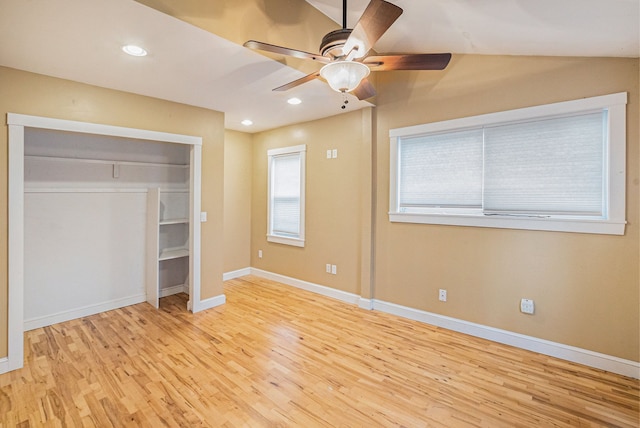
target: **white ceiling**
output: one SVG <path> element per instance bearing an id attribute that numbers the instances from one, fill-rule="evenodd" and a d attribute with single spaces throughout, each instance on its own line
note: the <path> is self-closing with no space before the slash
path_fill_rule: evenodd
<path id="1" fill-rule="evenodd" d="M 130 0 L 0 0 L 0 65 L 139 94 L 146 95 L 225 112 L 225 126 L 230 129 L 253 132 L 324 117 L 361 108 L 369 104 L 349 96 L 348 108 L 341 111 L 342 95 L 331 90 L 322 81 L 313 81 L 286 92 L 274 92 L 270 89 L 303 76 L 301 72 L 191 25 Z M 609 56 L 640 57 L 640 0 L 392 0 L 405 12 L 374 48 L 379 52 L 441 52 L 487 54 L 527 55 Z M 342 0 L 306 0 L 340 24 Z M 120 47 L 129 43 L 141 44 L 150 51 L 150 55 L 144 58 L 129 57 L 121 52 Z M 352 28 L 369 0 L 350 0 L 348 24 Z M 292 95 L 304 100 L 300 106 L 290 106 L 285 102 Z M 253 120 L 254 126 L 244 128 L 239 122 L 247 117 Z M 294 40 L 288 47 L 296 48 Z"/>
<path id="2" fill-rule="evenodd" d="M 524 55 L 629 57 L 640 57 L 640 0 L 391 0 L 405 11 L 392 27 L 375 46 L 376 52 L 389 53 L 451 52 L 455 54 Z M 342 0 L 306 0 L 312 5 L 341 25 L 342 21 Z M 348 28 L 354 26 L 369 0 L 348 0 Z"/>

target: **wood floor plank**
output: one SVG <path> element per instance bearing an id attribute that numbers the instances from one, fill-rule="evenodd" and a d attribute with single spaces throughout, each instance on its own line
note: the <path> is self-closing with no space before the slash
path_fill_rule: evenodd
<path id="1" fill-rule="evenodd" d="M 295 427 L 577 427 L 639 427 L 640 381 L 385 314 L 366 310 L 257 277 L 249 276 L 225 282 L 226 305 L 196 314 L 185 311 L 186 295 L 163 297 L 158 310 L 145 303 L 38 329 L 25 333 L 25 368 L 0 376 L 0 428 L 8 427 Z"/>

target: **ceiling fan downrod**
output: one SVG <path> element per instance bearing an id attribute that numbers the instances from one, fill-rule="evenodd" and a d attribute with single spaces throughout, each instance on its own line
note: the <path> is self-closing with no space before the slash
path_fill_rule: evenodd
<path id="1" fill-rule="evenodd" d="M 347 0 L 343 0 L 343 14 L 342 27 L 343 29 L 347 29 Z"/>
<path id="2" fill-rule="evenodd" d="M 323 38 L 319 49 L 322 56 L 328 57 L 333 59 L 342 58 L 346 56 L 342 49 L 353 30 L 347 28 L 347 0 L 343 0 L 343 5 L 342 28 L 340 29 L 334 30 L 326 34 Z"/>

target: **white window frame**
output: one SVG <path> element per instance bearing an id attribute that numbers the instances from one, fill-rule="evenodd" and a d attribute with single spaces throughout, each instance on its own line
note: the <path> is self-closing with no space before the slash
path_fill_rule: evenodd
<path id="1" fill-rule="evenodd" d="M 389 220 L 393 222 L 484 227 L 619 235 L 624 235 L 625 228 L 626 156 L 626 114 L 627 92 L 613 94 L 538 106 L 394 129 L 390 129 L 390 201 Z M 398 176 L 399 170 L 398 147 L 399 139 L 419 135 L 493 125 L 553 116 L 572 114 L 604 108 L 608 113 L 608 135 L 605 143 L 604 168 L 604 183 L 605 189 L 604 216 L 596 218 L 561 216 L 535 216 L 499 214 L 486 215 L 478 209 L 459 209 L 437 208 L 423 210 L 419 213 L 400 212 L 398 200 Z"/>
<path id="2" fill-rule="evenodd" d="M 306 145 L 299 145 L 295 146 L 267 150 L 268 160 L 268 194 L 267 235 L 267 241 L 276 243 L 301 247 L 305 247 L 305 215 L 306 161 Z M 273 203 L 272 196 L 272 161 L 274 157 L 282 155 L 289 155 L 292 154 L 300 154 L 300 232 L 297 238 L 287 236 L 283 236 L 273 233 L 272 224 L 272 207 Z"/>

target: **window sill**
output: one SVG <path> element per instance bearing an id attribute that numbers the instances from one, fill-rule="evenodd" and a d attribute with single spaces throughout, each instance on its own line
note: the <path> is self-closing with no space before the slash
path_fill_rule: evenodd
<path id="1" fill-rule="evenodd" d="M 288 245 L 299 247 L 305 247 L 305 240 L 303 239 L 285 237 L 274 235 L 267 235 L 267 241 L 270 242 Z"/>
<path id="2" fill-rule="evenodd" d="M 495 215 L 490 216 L 474 214 L 422 214 L 389 212 L 389 220 L 392 222 L 425 224 L 448 225 L 481 227 L 515 229 L 550 231 L 597 234 L 624 235 L 626 222 L 619 221 L 592 219 L 523 217 L 519 216 Z"/>

